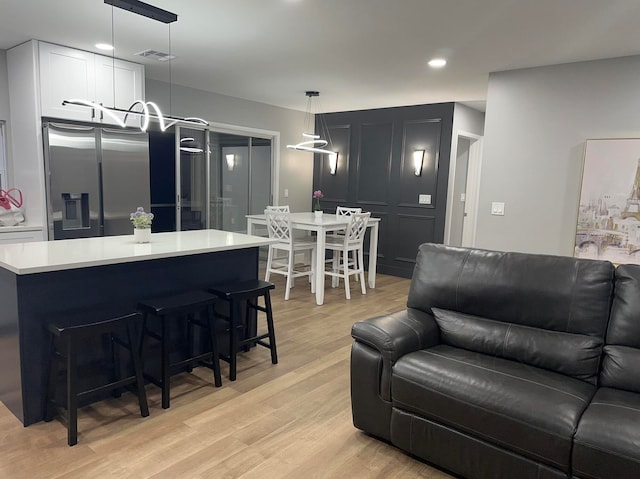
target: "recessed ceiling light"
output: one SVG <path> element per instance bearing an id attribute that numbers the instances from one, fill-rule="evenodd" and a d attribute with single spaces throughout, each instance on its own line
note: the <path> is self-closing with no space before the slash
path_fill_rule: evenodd
<path id="1" fill-rule="evenodd" d="M 440 58 L 434 58 L 428 62 L 428 65 L 433 68 L 440 68 L 444 67 L 447 63 L 448 62 L 444 59 Z"/>
<path id="2" fill-rule="evenodd" d="M 98 43 L 94 46 L 98 49 L 106 51 L 110 51 L 114 50 L 114 47 L 112 45 L 104 43 Z"/>

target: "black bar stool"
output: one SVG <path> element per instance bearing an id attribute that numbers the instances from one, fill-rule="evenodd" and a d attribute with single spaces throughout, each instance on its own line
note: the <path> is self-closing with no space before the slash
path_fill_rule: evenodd
<path id="1" fill-rule="evenodd" d="M 217 299 L 214 295 L 201 291 L 194 291 L 142 301 L 138 306 L 143 315 L 143 324 L 140 348 L 143 359 L 145 339 L 150 337 L 160 341 L 160 377 L 155 377 L 148 373 L 144 373 L 144 377 L 162 389 L 162 408 L 166 409 L 170 407 L 170 379 L 171 371 L 184 366 L 189 373 L 194 364 L 205 366 L 213 370 L 215 387 L 220 387 L 222 383 L 220 371 L 219 356 L 215 331 L 215 321 L 213 313 L 213 304 Z M 176 362 L 170 363 L 171 348 L 170 343 L 170 320 L 177 320 L 183 316 L 187 316 L 187 357 Z M 197 326 L 208 333 L 211 350 L 200 354 L 194 354 L 194 343 L 193 326 Z M 158 318 L 160 322 L 159 330 L 155 331 L 149 328 L 148 320 L 150 316 Z M 195 318 L 198 313 L 199 319 Z"/>
<path id="2" fill-rule="evenodd" d="M 51 334 L 51 362 L 45 416 L 45 422 L 53 419 L 56 407 L 64 407 L 56 401 L 56 394 L 60 363 L 64 361 L 66 365 L 66 404 L 62 413 L 67 425 L 69 446 L 77 445 L 77 412 L 79 399 L 88 395 L 110 390 L 118 397 L 120 388 L 135 384 L 142 417 L 148 416 L 149 412 L 135 333 L 134 322 L 139 321 L 141 316 L 138 312 L 122 316 L 95 320 L 91 323 L 77 324 L 81 318 L 69 316 L 49 322 L 46 327 Z M 109 334 L 111 348 L 112 382 L 84 391 L 79 391 L 78 376 L 78 356 L 80 345 L 103 334 Z M 120 369 L 119 354 L 116 345 L 129 351 L 134 372 L 132 376 L 120 379 Z M 126 340 L 119 336 L 126 330 Z"/>
<path id="3" fill-rule="evenodd" d="M 236 358 L 238 350 L 244 347 L 246 351 L 251 346 L 260 345 L 271 350 L 271 359 L 273 364 L 278 364 L 272 308 L 270 297 L 270 290 L 276 288 L 273 283 L 256 279 L 227 285 L 220 285 L 209 288 L 210 292 L 227 301 L 229 305 L 229 315 L 223 314 L 216 310 L 216 316 L 229 322 L 229 355 L 221 358 L 230 363 L 229 379 L 235 382 L 237 363 Z M 249 336 L 248 318 L 250 310 L 260 311 L 266 313 L 267 326 L 268 332 L 260 335 L 256 334 Z M 242 309 L 242 304 L 246 304 L 247 318 L 243 318 Z M 260 296 L 264 297 L 265 307 L 258 305 L 258 300 Z M 262 341 L 269 337 L 269 342 Z"/>

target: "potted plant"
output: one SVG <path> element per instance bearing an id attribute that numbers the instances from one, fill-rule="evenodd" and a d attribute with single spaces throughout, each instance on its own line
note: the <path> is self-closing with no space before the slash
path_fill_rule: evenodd
<path id="1" fill-rule="evenodd" d="M 149 213 L 145 212 L 143 207 L 138 207 L 135 212 L 130 214 L 130 219 L 134 227 L 134 241 L 137 243 L 147 243 L 150 241 L 152 221 L 154 217 L 153 213 Z"/>
<path id="2" fill-rule="evenodd" d="M 320 199 L 324 197 L 324 196 L 321 190 L 317 190 L 313 192 L 313 210 L 315 214 L 316 218 L 321 218 L 322 216 L 323 211 L 322 211 L 320 203 Z"/>

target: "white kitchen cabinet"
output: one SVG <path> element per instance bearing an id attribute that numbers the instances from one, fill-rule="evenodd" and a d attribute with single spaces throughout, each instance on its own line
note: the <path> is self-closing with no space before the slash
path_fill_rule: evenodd
<path id="1" fill-rule="evenodd" d="M 18 227 L 0 227 L 0 244 L 24 243 L 44 240 L 42 227 L 37 229 L 26 227 L 16 226 Z"/>
<path id="2" fill-rule="evenodd" d="M 95 59 L 96 97 L 101 104 L 114 107 L 127 110 L 136 100 L 144 100 L 144 69 L 143 65 L 99 55 L 95 55 Z"/>
<path id="3" fill-rule="evenodd" d="M 89 121 L 94 121 L 92 109 L 78 106 L 62 106 L 62 100 L 74 98 L 92 100 L 96 99 L 95 76 L 95 55 L 91 53 L 51 44 L 39 42 L 40 87 L 42 116 Z"/>
<path id="4" fill-rule="evenodd" d="M 9 156 L 9 171 L 12 176 L 9 186 L 19 187 L 25 196 L 26 214 L 31 224 L 47 224 L 46 209 L 43 146 L 41 117 L 46 117 L 99 122 L 111 124 L 107 119 L 92 118 L 92 109 L 84 107 L 61 106 L 62 100 L 76 98 L 102 101 L 104 105 L 113 106 L 113 66 L 115 62 L 115 87 L 116 106 L 127 109 L 130 105 L 129 100 L 136 98 L 144 99 L 144 66 L 120 60 L 114 61 L 108 57 L 35 40 L 31 40 L 7 50 L 7 62 L 10 110 L 12 152 Z M 133 114 L 126 124 L 137 127 L 140 118 Z"/>
<path id="5" fill-rule="evenodd" d="M 95 109 L 72 105 L 62 106 L 62 101 L 70 99 L 83 99 L 107 106 L 127 110 L 135 100 L 144 100 L 144 69 L 143 65 L 92 53 L 39 41 L 39 51 L 41 106 L 42 116 L 111 124 L 115 123 L 110 117 Z M 133 124 L 136 116 L 126 123 Z"/>

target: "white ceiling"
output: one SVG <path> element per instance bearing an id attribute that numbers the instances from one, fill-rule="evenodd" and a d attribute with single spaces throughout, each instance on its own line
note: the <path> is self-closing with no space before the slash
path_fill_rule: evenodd
<path id="1" fill-rule="evenodd" d="M 97 41 L 115 42 L 117 57 L 145 62 L 148 77 L 169 82 L 169 65 L 135 57 L 131 54 L 149 48 L 168 52 L 171 39 L 171 52 L 179 57 L 171 65 L 171 82 L 232 96 L 305 111 L 305 90 L 319 90 L 322 112 L 454 101 L 467 103 L 482 109 L 486 99 L 488 74 L 495 71 L 640 54 L 640 2 L 636 0 L 181 0 L 151 0 L 146 2 L 178 14 L 178 21 L 170 26 L 104 4 L 102 0 L 0 0 L 0 49 L 6 49 L 33 38 L 93 51 Z M 436 56 L 447 57 L 449 64 L 442 70 L 430 70 L 425 61 Z"/>

